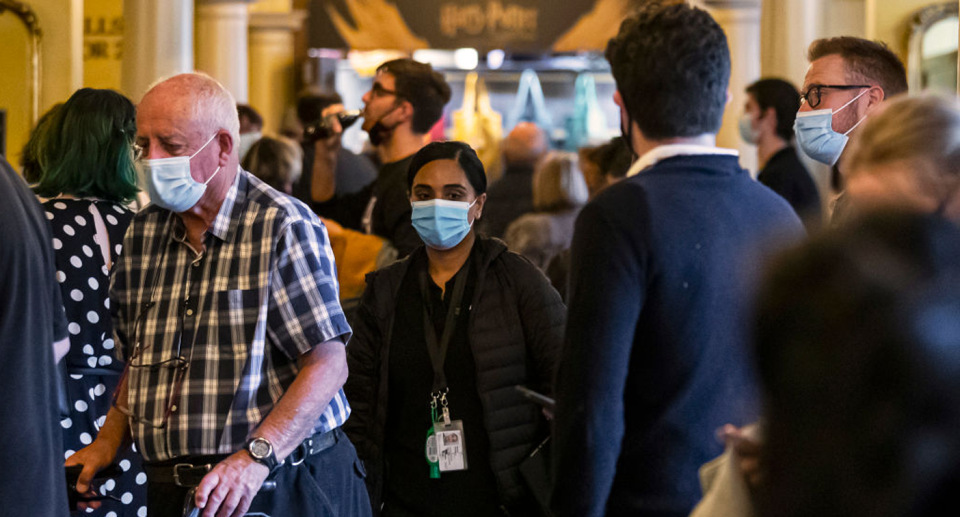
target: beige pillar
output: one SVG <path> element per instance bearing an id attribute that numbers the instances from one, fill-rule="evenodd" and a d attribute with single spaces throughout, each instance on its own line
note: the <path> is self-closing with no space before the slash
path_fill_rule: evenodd
<path id="1" fill-rule="evenodd" d="M 124 0 L 123 12 L 125 22 L 121 79 L 123 92 L 135 102 L 139 101 L 151 85 L 159 79 L 193 70 L 193 18 L 194 0 Z"/>
<path id="2" fill-rule="evenodd" d="M 200 0 L 197 7 L 195 33 L 196 37 L 195 52 L 197 70 L 207 73 L 222 83 L 234 96 L 239 103 L 246 103 L 248 99 L 248 33 L 249 9 L 247 1 L 224 0 Z"/>
<path id="3" fill-rule="evenodd" d="M 701 0 L 703 4 L 725 31 L 730 49 L 731 57 L 731 75 L 729 88 L 732 98 L 725 112 L 722 126 L 717 138 L 717 146 L 739 150 L 741 155 L 741 165 L 757 174 L 757 165 L 756 148 L 744 142 L 739 134 L 738 124 L 746 98 L 745 88 L 760 77 L 760 21 L 761 9 L 760 0 Z"/>
<path id="4" fill-rule="evenodd" d="M 305 11 L 298 10 L 291 12 L 251 12 L 249 27 L 249 102 L 264 118 L 264 132 L 276 134 L 286 107 L 295 103 L 295 89 L 294 32 L 300 29 L 307 15 Z"/>
<path id="5" fill-rule="evenodd" d="M 807 50 L 810 44 L 820 36 L 819 30 L 823 4 L 821 0 L 762 0 L 761 35 L 761 69 L 763 77 L 775 77 L 787 80 L 800 87 L 808 67 Z"/>

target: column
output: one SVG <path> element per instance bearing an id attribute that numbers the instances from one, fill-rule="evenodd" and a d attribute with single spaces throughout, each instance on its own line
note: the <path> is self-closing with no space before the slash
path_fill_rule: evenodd
<path id="1" fill-rule="evenodd" d="M 218 80 L 230 91 L 239 103 L 248 103 L 248 40 L 249 2 L 241 0 L 199 0 L 196 13 L 197 18 L 195 28 L 196 42 L 195 47 L 196 69 L 206 73 Z"/>
<path id="2" fill-rule="evenodd" d="M 819 31 L 822 9 L 822 0 L 763 0 L 762 5 L 761 30 L 761 69 L 763 77 L 776 77 L 790 81 L 800 88 L 808 66 L 807 51 L 810 44 L 820 36 Z"/>
<path id="3" fill-rule="evenodd" d="M 122 91 L 135 102 L 139 101 L 153 83 L 160 79 L 193 70 L 193 0 L 124 0 L 124 15 L 125 23 L 121 77 Z"/>
<path id="4" fill-rule="evenodd" d="M 299 10 L 291 12 L 251 12 L 249 27 L 249 104 L 259 111 L 264 118 L 264 133 L 277 133 L 283 115 L 287 107 L 295 103 L 295 32 L 300 29 L 307 15 L 305 11 Z"/>
<path id="5" fill-rule="evenodd" d="M 731 59 L 731 75 L 729 88 L 732 98 L 726 109 L 717 141 L 718 146 L 739 150 L 741 155 L 741 165 L 756 174 L 757 168 L 756 148 L 744 142 L 739 134 L 738 122 L 746 100 L 745 88 L 760 77 L 760 19 L 761 11 L 760 0 L 702 0 L 702 3 L 725 31 L 730 49 Z"/>

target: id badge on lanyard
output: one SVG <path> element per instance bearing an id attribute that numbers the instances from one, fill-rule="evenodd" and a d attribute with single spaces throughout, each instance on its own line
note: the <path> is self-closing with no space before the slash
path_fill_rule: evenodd
<path id="1" fill-rule="evenodd" d="M 430 404 L 430 412 L 432 425 L 428 428 L 425 447 L 425 456 L 429 466 L 430 478 L 439 478 L 441 473 L 468 469 L 463 423 L 459 420 L 451 420 L 448 396 L 449 391 L 444 371 L 444 364 L 447 351 L 454 332 L 459 309 L 464 293 L 470 259 L 458 275 L 453 292 L 453 297 L 447 312 L 443 334 L 439 342 L 431 319 L 427 310 L 428 296 L 426 272 L 421 272 L 420 282 L 424 306 L 424 331 L 427 346 L 434 372 L 434 378 Z"/>

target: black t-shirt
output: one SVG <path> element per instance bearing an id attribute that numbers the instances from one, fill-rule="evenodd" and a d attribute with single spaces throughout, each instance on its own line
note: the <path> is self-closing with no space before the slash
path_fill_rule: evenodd
<path id="1" fill-rule="evenodd" d="M 56 278 L 53 246 L 44 212 L 35 196 L 4 159 L 0 156 L 0 243 L 0 262 L 3 272 L 0 276 L 0 389 L 4 400 L 0 405 L 0 435 L 6 445 L 0 448 L 0 465 L 4 465 L 0 479 L 0 513 L 8 515 L 64 516 L 68 515 L 58 408 L 57 372 L 54 360 L 53 343 L 67 337 L 67 324 Z"/>
<path id="2" fill-rule="evenodd" d="M 343 208 L 336 198 L 359 192 L 369 185 L 376 179 L 377 169 L 371 161 L 365 156 L 356 154 L 346 149 L 342 149 L 338 152 L 335 173 L 336 183 L 335 198 L 325 203 L 316 203 L 311 199 L 312 179 L 312 169 L 314 161 L 314 144 L 303 144 L 303 172 L 299 180 L 294 186 L 293 195 L 307 204 L 321 217 L 332 219 L 339 222 L 344 218 Z"/>
<path id="3" fill-rule="evenodd" d="M 483 410 L 477 385 L 476 368 L 469 341 L 469 321 L 477 278 L 475 264 L 464 268 L 447 283 L 443 300 L 440 288 L 428 279 L 432 320 L 438 337 L 442 336 L 448 307 L 458 275 L 468 274 L 467 284 L 446 359 L 444 372 L 448 382 L 451 419 L 463 421 L 468 470 L 442 473 L 440 479 L 430 479 L 425 453 L 425 442 L 431 423 L 429 404 L 434 374 L 424 336 L 423 323 L 423 302 L 419 285 L 419 272 L 427 270 L 427 257 L 419 251 L 403 281 L 398 298 L 389 356 L 389 387 L 385 449 L 386 469 L 384 501 L 393 514 L 446 517 L 452 515 L 467 517 L 503 515 L 499 512 L 499 497 L 493 472 L 489 462 L 489 442 L 483 420 Z"/>
<path id="4" fill-rule="evenodd" d="M 820 227 L 822 215 L 822 205 L 820 195 L 812 177 L 799 159 L 795 150 L 792 146 L 787 146 L 772 157 L 758 176 L 759 181 L 783 197 L 791 205 L 802 220 L 809 231 L 813 231 Z"/>
<path id="5" fill-rule="evenodd" d="M 412 209 L 408 195 L 407 170 L 412 159 L 412 155 L 401 160 L 384 164 L 380 169 L 375 181 L 358 192 L 352 194 L 338 195 L 324 203 L 307 202 L 315 212 L 324 217 L 328 217 L 347 228 L 380 236 L 388 240 L 398 251 L 400 257 L 404 257 L 423 244 L 412 225 L 411 218 Z M 309 188 L 300 187 L 300 198 L 309 200 Z M 305 177 L 308 172 L 306 168 L 304 172 Z"/>

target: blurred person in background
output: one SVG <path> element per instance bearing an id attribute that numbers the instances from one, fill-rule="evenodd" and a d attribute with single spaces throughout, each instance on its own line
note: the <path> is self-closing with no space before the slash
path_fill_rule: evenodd
<path id="1" fill-rule="evenodd" d="M 262 117 L 253 107 L 243 104 L 238 104 L 237 107 L 240 124 L 240 140 L 238 149 L 241 162 L 245 157 L 250 149 L 262 136 L 263 121 Z"/>
<path id="2" fill-rule="evenodd" d="M 355 410 L 346 427 L 367 467 L 371 500 L 384 517 L 407 517 L 537 515 L 537 507 L 519 472 L 519 465 L 548 434 L 547 423 L 539 408 L 515 391 L 516 384 L 549 394 L 565 316 L 564 304 L 541 273 L 525 259 L 507 250 L 502 242 L 477 234 L 474 223 L 486 212 L 486 181 L 483 165 L 469 145 L 459 142 L 436 142 L 427 145 L 412 158 L 407 180 L 415 227 L 424 242 L 409 257 L 370 275 L 354 326 L 355 334 L 348 349 L 350 373 L 346 389 Z M 462 422 L 467 470 L 434 471 L 425 453 L 425 443 L 442 407 L 448 408 L 450 418 Z"/>
<path id="3" fill-rule="evenodd" d="M 334 199 L 340 206 L 338 221 L 344 226 L 386 238 L 397 251 L 400 257 L 404 257 L 422 244 L 411 223 L 411 212 L 406 183 L 406 172 L 413 155 L 425 145 L 428 132 L 441 119 L 445 105 L 449 102 L 451 91 L 442 74 L 434 70 L 431 65 L 410 59 L 396 59 L 382 64 L 378 68 L 371 88 L 363 97 L 363 130 L 367 132 L 382 164 L 375 181 L 357 193 L 338 196 L 336 171 L 342 135 L 339 122 L 333 117 L 334 136 L 316 142 L 311 178 L 311 200 L 320 204 Z M 325 108 L 321 114 L 324 118 L 344 111 L 344 106 L 337 104 Z"/>
<path id="4" fill-rule="evenodd" d="M 504 166 L 504 172 L 500 179 L 491 185 L 488 194 L 488 213 L 486 218 L 480 222 L 479 230 L 490 237 L 504 238 L 508 225 L 521 216 L 533 211 L 533 179 L 535 167 L 548 150 L 548 143 L 544 131 L 532 122 L 519 122 L 502 143 Z"/>
<path id="5" fill-rule="evenodd" d="M 632 163 L 631 151 L 624 141 L 623 137 L 617 136 L 606 143 L 595 147 L 582 148 L 578 153 L 580 165 L 589 193 L 592 200 L 600 191 L 625 177 Z"/>
<path id="6" fill-rule="evenodd" d="M 960 264 L 960 232 L 955 225 L 929 214 L 874 213 L 849 222 L 837 231 L 820 235 L 774 262 L 759 294 L 756 330 L 758 365 L 763 388 L 765 417 L 760 483 L 756 493 L 761 517 L 927 517 L 958 514 L 960 507 L 955 497 L 960 485 Z"/>
<path id="7" fill-rule="evenodd" d="M 740 122 L 740 133 L 745 142 L 756 146 L 760 171 L 757 179 L 789 202 L 806 226 L 809 233 L 819 228 L 822 215 L 822 207 L 820 195 L 812 177 L 800 160 L 792 143 L 794 136 L 794 124 L 800 104 L 799 93 L 793 85 L 780 79 L 762 79 L 746 87 L 747 101 Z"/>
<path id="8" fill-rule="evenodd" d="M 851 143 L 842 163 L 852 206 L 867 209 L 880 206 L 890 206 L 913 210 L 940 214 L 953 221 L 960 223 L 960 106 L 955 98 L 922 95 L 918 97 L 906 97 L 893 100 L 867 122 Z"/>
<path id="9" fill-rule="evenodd" d="M 43 132 L 44 127 L 63 104 L 64 103 L 57 103 L 39 118 L 33 129 L 31 131 L 27 141 L 22 149 L 20 159 L 21 173 L 24 179 L 31 185 L 35 184 L 40 180 L 41 170 L 38 160 L 40 137 Z"/>
<path id="10" fill-rule="evenodd" d="M 526 257 L 541 270 L 545 270 L 552 259 L 563 250 L 568 249 L 572 240 L 575 220 L 581 208 L 588 201 L 588 189 L 579 167 L 577 155 L 573 153 L 559 152 L 551 152 L 544 157 L 537 167 L 533 177 L 533 212 L 522 216 L 508 226 L 504 239 L 510 249 Z"/>
<path id="11" fill-rule="evenodd" d="M 253 144 L 248 153 L 241 163 L 242 167 L 275 189 L 286 194 L 292 194 L 294 184 L 299 180 L 302 170 L 302 150 L 296 143 L 284 138 L 263 137 Z"/>
<path id="12" fill-rule="evenodd" d="M 139 191 L 133 144 L 136 133 L 136 111 L 130 100 L 115 91 L 84 88 L 74 93 L 37 131 L 36 161 L 39 166 L 39 176 L 33 191 L 46 200 L 43 204 L 50 227 L 59 283 L 70 335 L 70 350 L 64 359 L 66 414 L 61 415 L 66 459 L 95 440 L 109 410 L 123 370 L 123 362 L 115 361 L 116 346 L 109 304 L 109 289 L 112 267 L 121 254 L 124 234 L 134 215 L 127 205 Z M 146 504 L 146 491 L 139 456 L 128 445 L 116 456 L 126 470 L 116 481 L 105 486 L 103 492 L 114 497 L 95 511 L 96 515 L 136 516 Z"/>
<path id="13" fill-rule="evenodd" d="M 605 144 L 594 147 L 583 148 L 578 152 L 580 165 L 589 194 L 591 200 L 604 189 L 623 179 L 626 175 L 632 163 L 632 154 L 622 137 L 617 136 Z M 570 250 L 569 246 L 550 260 L 545 272 L 552 283 L 566 303 L 568 300 L 567 296 L 570 261 Z"/>
<path id="14" fill-rule="evenodd" d="M 56 365 L 67 352 L 69 345 L 69 334 L 59 287 L 55 279 L 56 264 L 48 225 L 43 210 L 35 196 L 4 158 L 0 156 L 0 247 L 0 264 L 4 268 L 0 280 L 0 363 L 4 371 L 0 379 L 0 391 L 4 398 L 0 408 L 0 435 L 9 445 L 0 452 L 0 460 L 4 466 L 0 481 L 0 507 L 3 515 L 67 517 L 68 509 L 63 463 L 61 416 L 58 412 L 58 373 Z"/>

